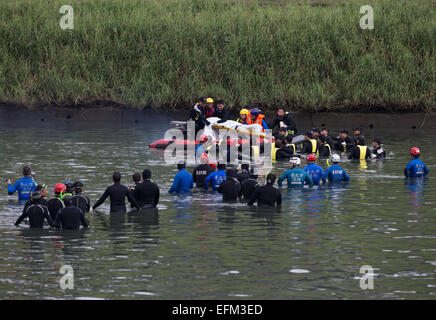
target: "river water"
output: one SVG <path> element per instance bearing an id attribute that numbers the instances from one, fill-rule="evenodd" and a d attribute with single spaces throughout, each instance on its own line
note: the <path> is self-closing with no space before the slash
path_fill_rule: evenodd
<path id="1" fill-rule="evenodd" d="M 143 123 L 129 123 L 105 125 L 75 124 L 67 121 L 14 123 L 2 121 L 0 129 L 0 175 L 3 185 L 0 189 L 0 299 L 81 299 L 93 298 L 116 299 L 315 299 L 432 299 L 436 297 L 436 181 L 432 176 L 436 154 L 434 131 L 364 129 L 366 137 L 380 136 L 389 155 L 385 162 L 369 162 L 366 166 L 350 162 L 342 163 L 352 179 L 346 188 L 328 188 L 297 191 L 282 190 L 284 202 L 281 210 L 249 208 L 243 203 L 231 204 L 222 202 L 220 195 L 197 190 L 190 195 L 174 196 L 167 193 L 177 169 L 164 163 L 162 153 L 148 148 L 148 144 L 163 137 L 168 122 L 166 118 Z M 87 194 L 94 203 L 110 183 L 112 172 L 118 170 L 123 174 L 124 184 L 131 185 L 131 174 L 149 167 L 153 172 L 153 179 L 161 188 L 161 199 L 157 210 L 122 214 L 109 214 L 109 203 L 105 204 L 88 216 L 91 228 L 79 231 L 29 230 L 25 224 L 17 228 L 13 224 L 23 209 L 14 196 L 7 196 L 5 178 L 19 179 L 22 166 L 30 163 L 38 181 L 49 185 L 51 191 L 55 183 L 79 179 L 84 182 Z M 406 181 L 403 177 L 403 168 L 409 159 L 408 150 L 414 145 L 419 146 L 431 173 L 428 180 Z M 365 264 L 374 268 L 374 289 L 365 291 L 360 288 L 360 268 Z M 59 269 L 63 264 L 74 268 L 74 289 L 61 289 Z M 279 175 L 287 168 L 287 162 L 275 164 L 273 172 Z"/>

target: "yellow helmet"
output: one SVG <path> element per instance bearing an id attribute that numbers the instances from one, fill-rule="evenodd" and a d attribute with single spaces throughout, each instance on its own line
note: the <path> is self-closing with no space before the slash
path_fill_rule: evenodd
<path id="1" fill-rule="evenodd" d="M 246 115 L 246 117 L 249 113 L 249 110 L 247 109 L 243 109 L 240 111 L 240 115 Z"/>
<path id="2" fill-rule="evenodd" d="M 207 98 L 206 101 L 206 103 L 212 103 L 215 101 L 211 98 Z"/>

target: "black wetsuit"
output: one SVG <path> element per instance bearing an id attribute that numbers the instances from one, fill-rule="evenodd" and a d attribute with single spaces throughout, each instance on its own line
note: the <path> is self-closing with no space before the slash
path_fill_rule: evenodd
<path id="1" fill-rule="evenodd" d="M 326 143 L 328 143 L 333 151 L 334 148 L 335 142 L 333 138 L 329 136 L 324 136 L 326 139 Z"/>
<path id="2" fill-rule="evenodd" d="M 360 148 L 356 145 L 352 147 L 349 155 L 349 159 L 360 159 Z M 367 146 L 366 150 L 365 159 L 367 159 L 371 157 L 371 152 L 369 148 Z"/>
<path id="3" fill-rule="evenodd" d="M 237 200 L 237 198 L 240 193 L 241 189 L 241 185 L 237 179 L 235 178 L 228 178 L 222 182 L 219 187 L 218 190 L 219 193 L 223 194 L 223 199 L 224 201 L 228 201 Z"/>
<path id="4" fill-rule="evenodd" d="M 160 191 L 159 187 L 148 179 L 146 179 L 141 183 L 136 185 L 135 190 L 135 198 L 137 202 L 142 208 L 151 207 L 156 207 L 159 201 L 160 195 Z"/>
<path id="5" fill-rule="evenodd" d="M 48 207 L 48 203 L 45 199 L 41 197 L 42 198 L 38 199 L 39 203 L 43 205 L 44 206 Z M 25 209 L 32 204 L 32 200 L 30 199 L 25 203 L 24 208 Z M 34 199 L 33 201 L 35 201 Z"/>
<path id="6" fill-rule="evenodd" d="M 90 203 L 90 199 L 88 197 L 81 194 L 77 194 L 71 197 L 71 204 L 76 207 L 80 208 L 85 213 L 90 211 L 90 207 L 91 207 Z"/>
<path id="7" fill-rule="evenodd" d="M 354 144 L 350 137 L 347 136 L 345 139 L 338 138 L 336 141 L 336 143 L 334 145 L 334 150 L 341 152 L 349 152 L 351 148 L 352 148 Z M 343 142 L 345 142 L 346 146 L 346 150 L 344 147 Z"/>
<path id="8" fill-rule="evenodd" d="M 132 196 L 135 200 L 137 200 L 136 189 L 136 188 L 140 183 L 141 182 L 137 182 L 136 181 L 135 186 L 129 187 L 129 190 Z M 128 199 L 129 203 L 131 204 L 131 208 L 135 208 L 134 204 Z"/>
<path id="9" fill-rule="evenodd" d="M 127 187 L 119 183 L 115 183 L 108 187 L 98 201 L 93 205 L 93 209 L 95 209 L 101 205 L 105 201 L 107 197 L 110 197 L 110 212 L 126 212 L 126 207 L 125 200 L 126 196 L 132 204 L 140 210 L 140 206 L 137 202 L 132 196 Z"/>
<path id="10" fill-rule="evenodd" d="M 273 129 L 277 126 L 280 127 L 280 122 L 282 122 L 286 125 L 288 132 L 288 134 L 296 135 L 297 131 L 297 128 L 295 123 L 291 114 L 287 113 L 281 118 L 280 119 L 277 115 L 273 123 L 271 128 Z"/>
<path id="11" fill-rule="evenodd" d="M 248 200 L 250 199 L 253 193 L 259 186 L 258 182 L 254 179 L 253 178 L 249 178 L 249 179 L 244 180 L 242 184 L 241 185 L 241 190 L 240 195 L 244 198 L 242 199 Z"/>
<path id="12" fill-rule="evenodd" d="M 325 145 L 320 145 L 319 147 L 318 154 L 319 152 L 319 157 L 323 158 L 328 157 L 331 155 L 331 149 L 327 148 L 329 147 Z"/>
<path id="13" fill-rule="evenodd" d="M 250 178 L 251 177 L 250 173 L 246 170 L 245 169 L 243 170 L 242 171 L 237 173 L 236 176 L 237 180 L 241 183 L 241 186 L 244 180 L 245 182 L 245 180 Z"/>
<path id="14" fill-rule="evenodd" d="M 263 186 L 259 187 L 254 191 L 247 204 L 252 206 L 257 200 L 258 206 L 274 206 L 276 202 L 280 206 L 282 201 L 281 192 L 270 184 L 268 184 Z"/>
<path id="15" fill-rule="evenodd" d="M 276 159 L 278 160 L 283 159 L 287 159 L 291 158 L 294 154 L 294 150 L 293 146 L 289 145 L 283 145 L 280 149 L 276 151 Z"/>
<path id="16" fill-rule="evenodd" d="M 86 217 L 85 219 L 85 214 L 83 210 L 77 207 L 70 205 L 58 211 L 55 221 L 55 225 L 57 228 L 68 229 L 79 229 L 82 224 L 86 229 L 89 225 Z"/>
<path id="17" fill-rule="evenodd" d="M 29 201 L 28 205 L 24 208 L 22 213 L 15 223 L 17 227 L 27 216 L 29 219 L 29 226 L 33 228 L 42 228 L 43 226 L 44 219 L 46 219 L 48 223 L 51 227 L 54 227 L 54 223 L 49 214 L 49 211 L 46 205 L 48 203 L 43 199 L 33 200 Z"/>
<path id="18" fill-rule="evenodd" d="M 228 107 L 225 107 L 221 110 L 220 111 L 217 107 L 214 111 L 214 117 L 217 117 L 221 119 L 217 122 L 220 123 L 227 121 L 229 118 L 229 112 L 227 108 Z"/>
<path id="19" fill-rule="evenodd" d="M 379 148 L 373 148 L 372 153 L 376 155 L 375 159 L 384 159 L 386 158 L 386 154 L 385 150 L 381 147 L 377 147 Z"/>
<path id="20" fill-rule="evenodd" d="M 316 152 L 318 149 L 318 143 L 316 140 L 316 148 L 315 152 L 313 152 L 313 148 L 312 143 L 310 140 L 305 140 L 303 143 L 303 147 L 301 151 L 302 154 L 309 154 L 316 153 Z"/>
<path id="21" fill-rule="evenodd" d="M 54 197 L 48 201 L 48 207 L 50 215 L 53 221 L 56 219 L 56 216 L 59 210 L 65 207 L 63 200 L 57 197 Z"/>
<path id="22" fill-rule="evenodd" d="M 188 119 L 188 121 L 191 120 L 195 121 L 195 127 L 196 133 L 200 130 L 204 128 L 206 121 L 205 114 L 206 110 L 198 104 L 197 104 L 195 105 L 194 105 L 190 112 Z"/>
<path id="23" fill-rule="evenodd" d="M 215 171 L 210 165 L 206 164 L 199 164 L 194 170 L 192 175 L 193 177 L 193 181 L 196 185 L 196 187 L 200 187 L 203 188 L 206 177 L 211 173 Z"/>

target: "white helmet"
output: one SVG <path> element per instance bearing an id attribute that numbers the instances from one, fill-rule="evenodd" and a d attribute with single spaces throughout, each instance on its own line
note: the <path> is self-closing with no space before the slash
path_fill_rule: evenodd
<path id="1" fill-rule="evenodd" d="M 289 163 L 292 163 L 297 165 L 301 165 L 301 161 L 300 158 L 296 157 L 291 157 Z"/>
<path id="2" fill-rule="evenodd" d="M 339 155 L 337 154 L 332 154 L 331 158 L 332 162 L 340 162 L 340 160 L 341 160 Z"/>

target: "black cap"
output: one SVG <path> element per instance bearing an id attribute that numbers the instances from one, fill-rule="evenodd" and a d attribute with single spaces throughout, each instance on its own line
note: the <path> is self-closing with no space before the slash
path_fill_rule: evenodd
<path id="1" fill-rule="evenodd" d="M 356 127 L 355 126 L 354 131 L 362 131 L 362 129 L 359 125 L 358 127 Z"/>
<path id="2" fill-rule="evenodd" d="M 66 196 L 64 196 L 63 199 L 65 205 L 67 205 L 67 206 L 71 204 L 72 196 L 68 195 Z"/>
<path id="3" fill-rule="evenodd" d="M 373 142 L 375 142 L 380 145 L 381 145 L 381 139 L 380 139 L 376 137 L 373 139 Z"/>
<path id="4" fill-rule="evenodd" d="M 321 142 L 325 143 L 327 139 L 326 138 L 324 135 L 320 135 L 319 134 L 318 139 L 322 141 Z"/>
<path id="5" fill-rule="evenodd" d="M 364 145 L 365 143 L 364 137 L 363 135 L 359 135 L 355 137 L 356 143 L 358 139 L 359 141 L 359 145 Z"/>
<path id="6" fill-rule="evenodd" d="M 217 100 L 216 103 L 217 105 L 222 104 L 224 105 L 224 103 L 225 105 L 224 100 L 220 99 L 221 100 Z"/>
<path id="7" fill-rule="evenodd" d="M 205 104 L 206 100 L 206 97 L 204 96 L 201 97 L 197 100 L 200 102 L 204 102 Z"/>
<path id="8" fill-rule="evenodd" d="M 319 128 L 315 128 L 311 130 L 314 132 L 321 133 L 321 130 Z"/>
<path id="9" fill-rule="evenodd" d="M 80 181 L 75 181 L 73 187 L 76 188 L 83 188 L 84 186 L 84 184 Z"/>
<path id="10" fill-rule="evenodd" d="M 348 130 L 344 129 L 342 129 L 341 128 L 340 133 L 344 133 L 348 135 Z"/>
<path id="11" fill-rule="evenodd" d="M 312 138 L 312 131 L 306 131 L 304 135 L 309 137 Z"/>

